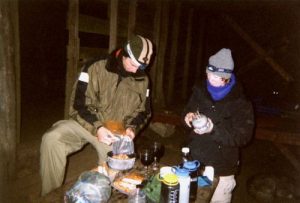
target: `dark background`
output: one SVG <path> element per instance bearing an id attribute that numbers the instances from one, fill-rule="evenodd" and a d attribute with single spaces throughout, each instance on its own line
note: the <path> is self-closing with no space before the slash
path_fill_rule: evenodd
<path id="1" fill-rule="evenodd" d="M 231 49 L 235 63 L 235 70 L 238 77 L 244 84 L 247 95 L 251 98 L 256 110 L 257 125 L 270 133 L 263 139 L 255 139 L 241 152 L 241 170 L 237 177 L 238 184 L 234 193 L 233 202 L 250 203 L 259 202 L 250 197 L 248 189 L 248 181 L 256 178 L 259 182 L 257 192 L 261 195 L 268 195 L 269 188 L 268 181 L 276 181 L 276 187 L 285 189 L 283 194 L 284 198 L 277 198 L 269 202 L 299 202 L 299 198 L 288 198 L 289 194 L 299 195 L 299 162 L 297 158 L 300 153 L 298 145 L 285 145 L 271 140 L 273 136 L 272 132 L 288 137 L 289 132 L 299 136 L 299 110 L 300 86 L 299 82 L 300 67 L 300 1 L 283 1 L 276 0 L 248 1 L 206 1 L 186 0 L 182 7 L 180 22 L 179 43 L 176 65 L 175 99 L 170 99 L 165 108 L 179 114 L 187 100 L 181 97 L 186 36 L 187 32 L 187 17 L 190 8 L 194 8 L 192 47 L 190 59 L 189 95 L 196 78 L 197 54 L 198 43 L 202 40 L 203 58 L 201 65 L 200 77 L 204 77 L 205 67 L 209 57 L 220 49 L 226 47 Z M 97 160 L 96 154 L 91 146 L 87 146 L 81 151 L 69 157 L 66 181 L 62 187 L 40 200 L 39 155 L 40 140 L 44 132 L 56 121 L 64 118 L 64 104 L 66 76 L 68 33 L 66 27 L 68 0 L 19 0 L 21 88 L 21 142 L 18 146 L 16 187 L 12 194 L 17 202 L 54 202 L 62 202 L 63 195 L 66 190 L 70 189 L 81 173 L 96 166 Z M 177 126 L 172 137 L 162 138 L 148 127 L 137 140 L 137 145 L 140 147 L 158 140 L 164 144 L 167 150 L 161 162 L 168 165 L 178 164 L 180 160 L 180 148 L 185 141 L 185 133 L 182 126 Z M 255 51 L 229 27 L 222 17 L 223 13 L 231 17 L 294 78 L 294 82 L 287 82 L 262 59 L 260 59 Z M 149 27 L 147 37 L 152 38 L 154 7 L 153 0 L 139 0 L 137 14 L 137 25 L 145 24 Z M 108 20 L 107 1 L 101 0 L 80 0 L 80 13 Z M 102 48 L 108 49 L 108 36 L 84 33 L 79 33 L 81 46 Z M 175 4 L 170 4 L 169 34 L 165 62 L 166 81 L 168 81 L 168 75 L 172 45 L 171 35 L 174 30 L 174 16 Z M 120 9 L 127 9 L 123 6 L 129 0 L 120 0 Z M 202 27 L 204 34 L 203 39 L 199 38 Z M 118 39 L 120 45 L 124 39 Z M 265 179 L 257 174 L 264 174 Z M 162 109 L 152 109 L 158 111 Z M 291 157 L 283 156 L 287 154 Z"/>
<path id="2" fill-rule="evenodd" d="M 193 30 L 192 43 L 195 45 L 200 42 L 199 35 L 199 19 L 203 19 L 204 26 L 203 55 L 201 77 L 204 77 L 205 66 L 209 57 L 220 49 L 226 47 L 231 49 L 235 63 L 235 71 L 239 78 L 244 84 L 247 94 L 252 100 L 258 112 L 277 115 L 283 112 L 294 115 L 299 115 L 299 70 L 300 61 L 299 57 L 300 39 L 300 1 L 233 1 L 229 2 L 209 1 L 187 1 L 182 7 L 179 37 L 179 48 L 176 61 L 176 81 L 174 86 L 176 99 L 172 100 L 165 108 L 172 108 L 176 106 L 178 112 L 187 100 L 179 96 L 182 89 L 182 72 L 186 34 L 187 15 L 190 7 L 196 8 L 193 23 Z M 63 118 L 66 72 L 66 48 L 68 41 L 68 33 L 66 25 L 68 2 L 61 0 L 48 1 L 44 0 L 28 0 L 19 2 L 20 42 L 21 64 L 21 111 L 22 119 L 21 126 L 21 140 L 26 138 L 22 135 L 29 127 L 25 121 L 38 118 L 43 130 L 50 126 L 53 121 Z M 224 14 L 229 15 L 262 47 L 294 78 L 294 82 L 287 82 L 262 59 L 260 59 L 254 50 L 226 24 L 222 16 Z M 107 4 L 103 1 L 87 0 L 80 2 L 80 13 L 107 19 Z M 108 48 L 108 36 L 84 33 L 79 33 L 81 46 Z M 192 47 L 190 61 L 189 95 L 195 81 L 196 53 L 196 46 Z M 138 4 L 137 16 L 154 16 L 154 11 L 149 11 L 149 5 L 140 0 Z M 165 60 L 166 74 L 168 73 L 169 57 L 172 42 L 170 36 L 169 38 Z M 169 36 L 174 28 L 172 22 L 174 16 L 170 15 Z M 171 4 L 171 14 L 174 10 L 174 4 Z M 152 19 L 148 20 L 153 25 Z"/>

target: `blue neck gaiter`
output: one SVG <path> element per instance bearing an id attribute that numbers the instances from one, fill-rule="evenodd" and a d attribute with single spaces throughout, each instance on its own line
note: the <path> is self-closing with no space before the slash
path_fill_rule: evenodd
<path id="1" fill-rule="evenodd" d="M 233 75 L 232 73 L 229 83 L 222 87 L 215 87 L 210 84 L 208 80 L 207 81 L 207 89 L 210 94 L 212 97 L 214 101 L 218 101 L 222 99 L 230 92 L 232 88 L 235 85 L 236 81 L 234 73 Z"/>

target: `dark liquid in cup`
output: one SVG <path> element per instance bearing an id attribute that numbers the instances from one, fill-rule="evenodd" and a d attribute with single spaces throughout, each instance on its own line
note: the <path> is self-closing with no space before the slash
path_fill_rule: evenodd
<path id="1" fill-rule="evenodd" d="M 141 158 L 141 163 L 146 166 L 148 166 L 152 163 L 154 159 L 153 160 L 153 156 L 149 155 L 143 155 L 142 153 Z"/>

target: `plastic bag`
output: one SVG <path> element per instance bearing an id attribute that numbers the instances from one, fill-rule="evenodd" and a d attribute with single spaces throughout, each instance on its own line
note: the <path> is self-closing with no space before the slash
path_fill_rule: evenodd
<path id="1" fill-rule="evenodd" d="M 127 136 L 120 136 L 120 139 L 112 144 L 112 148 L 113 154 L 133 154 L 134 152 L 134 144 L 132 140 Z"/>
<path id="2" fill-rule="evenodd" d="M 159 173 L 157 174 L 152 176 L 149 180 L 146 185 L 143 189 L 144 193 L 145 193 L 147 198 L 147 202 L 154 203 L 158 203 L 160 202 L 161 188 L 161 181 L 158 179 Z"/>
<path id="3" fill-rule="evenodd" d="M 106 203 L 109 199 L 111 195 L 111 187 L 109 178 L 104 175 L 99 173 L 100 172 L 92 171 L 89 171 L 82 173 L 75 184 L 73 185 L 71 189 L 67 191 L 64 197 L 64 202 L 67 203 Z"/>

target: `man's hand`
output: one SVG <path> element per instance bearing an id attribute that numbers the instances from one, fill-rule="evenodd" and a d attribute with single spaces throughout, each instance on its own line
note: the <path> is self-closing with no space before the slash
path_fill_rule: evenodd
<path id="1" fill-rule="evenodd" d="M 97 135 L 99 142 L 102 142 L 108 145 L 110 145 L 118 139 L 113 135 L 111 131 L 104 127 L 100 127 L 97 131 Z"/>
<path id="2" fill-rule="evenodd" d="M 184 119 L 185 123 L 190 127 L 192 127 L 191 124 L 192 120 L 195 118 L 195 114 L 191 112 L 190 112 L 188 113 L 187 113 Z"/>
<path id="3" fill-rule="evenodd" d="M 129 138 L 133 140 L 135 138 L 135 134 L 134 129 L 129 127 L 129 128 L 126 129 L 126 134 L 125 135 L 129 137 Z"/>
<path id="4" fill-rule="evenodd" d="M 213 124 L 210 118 L 209 117 L 206 125 L 207 126 L 205 126 L 201 128 L 195 128 L 194 131 L 195 133 L 201 135 L 206 133 L 210 133 L 212 130 L 214 125 Z"/>

